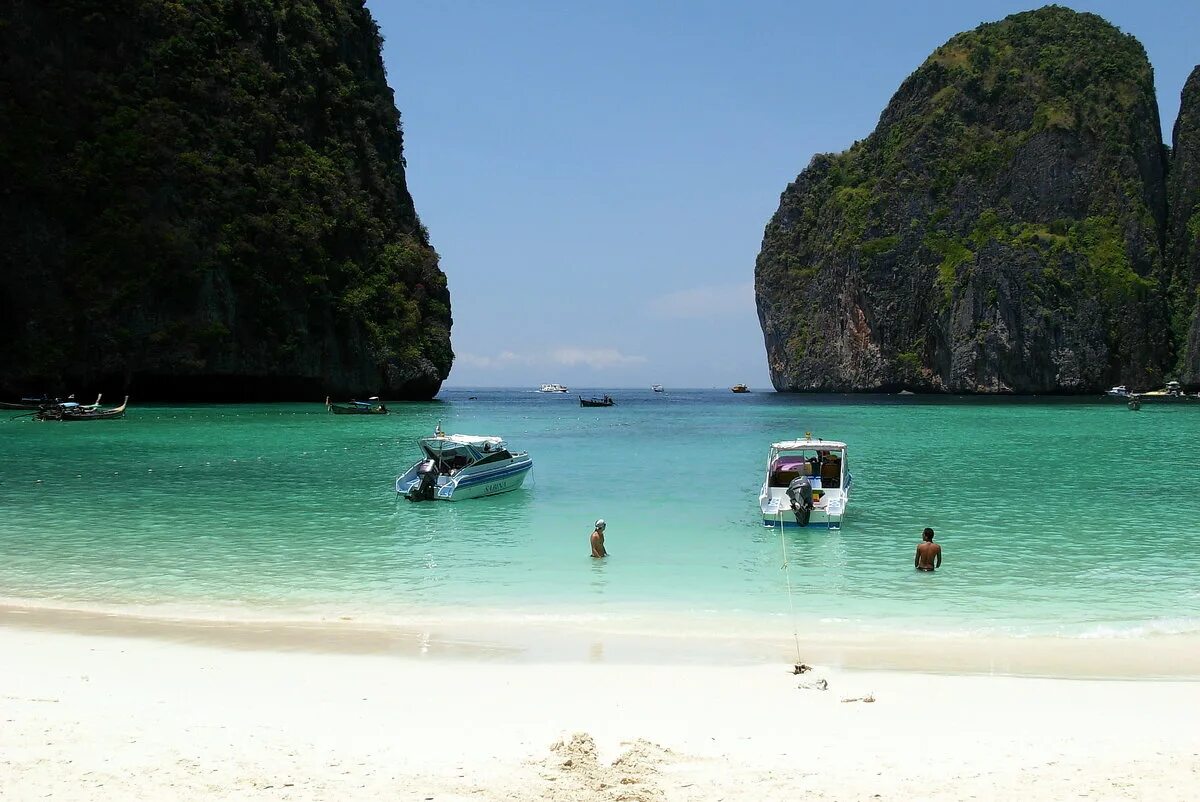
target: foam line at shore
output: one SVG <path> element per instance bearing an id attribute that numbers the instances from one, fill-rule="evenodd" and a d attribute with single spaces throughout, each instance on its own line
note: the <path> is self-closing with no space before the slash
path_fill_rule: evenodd
<path id="1" fill-rule="evenodd" d="M 782 628 L 776 636 L 750 635 L 734 630 L 722 635 L 678 629 L 654 632 L 564 623 L 432 622 L 363 623 L 352 621 L 241 621 L 161 618 L 77 610 L 0 605 L 0 627 L 65 632 L 93 636 L 144 638 L 238 650 L 369 655 L 493 662 L 540 663 L 675 664 L 741 665 L 795 662 L 796 644 Z M 926 637 L 830 631 L 821 633 L 800 633 L 800 661 L 842 668 L 1045 677 L 1191 679 L 1200 678 L 1200 635 L 1153 636 L 1138 639 L 1134 649 L 1129 639 Z"/>

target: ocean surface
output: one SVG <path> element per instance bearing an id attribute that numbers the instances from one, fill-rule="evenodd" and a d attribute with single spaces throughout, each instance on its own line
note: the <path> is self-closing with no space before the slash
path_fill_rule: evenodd
<path id="1" fill-rule="evenodd" d="M 208 619 L 563 625 L 641 632 L 743 633 L 790 638 L 793 631 L 1019 637 L 1124 638 L 1200 632 L 1200 407 L 1146 406 L 1138 413 L 1102 400 L 929 398 L 906 396 L 789 396 L 776 393 L 604 388 L 618 399 L 614 408 L 582 409 L 575 395 L 546 395 L 526 390 L 444 390 L 433 403 L 392 404 L 390 416 L 333 416 L 320 403 L 230 406 L 132 405 L 125 420 L 43 424 L 6 412 L 0 421 L 0 600 L 12 604 Z M 757 501 L 769 444 L 805 434 L 846 441 L 854 483 L 844 528 L 779 532 L 761 525 Z M 502 435 L 513 449 L 530 451 L 535 467 L 523 490 L 500 496 L 452 503 L 411 503 L 395 496 L 393 480 L 419 458 L 415 440 L 439 424 L 450 433 Z M 923 526 L 935 528 L 945 564 L 935 575 L 913 572 L 913 552 Z M 589 558 L 588 536 L 600 516 L 607 521 L 607 560 Z"/>

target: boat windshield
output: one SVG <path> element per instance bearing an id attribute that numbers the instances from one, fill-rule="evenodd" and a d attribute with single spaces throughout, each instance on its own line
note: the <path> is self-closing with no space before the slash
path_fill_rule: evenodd
<path id="1" fill-rule="evenodd" d="M 841 486 L 845 462 L 845 449 L 814 449 L 790 450 L 786 452 L 772 452 L 768 468 L 768 481 L 770 487 L 786 487 L 794 480 L 802 476 L 807 478 L 824 488 L 833 488 Z"/>

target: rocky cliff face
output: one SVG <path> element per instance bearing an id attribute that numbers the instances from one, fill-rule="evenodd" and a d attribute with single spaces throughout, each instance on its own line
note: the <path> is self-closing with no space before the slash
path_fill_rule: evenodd
<path id="1" fill-rule="evenodd" d="M 1171 166 L 1168 183 L 1170 210 L 1167 237 L 1167 255 L 1172 275 L 1172 329 L 1175 335 L 1178 357 L 1176 366 L 1180 381 L 1188 385 L 1200 385 L 1200 65 L 1191 74 L 1182 93 L 1180 113 L 1174 127 Z"/>
<path id="2" fill-rule="evenodd" d="M 756 267 L 756 293 L 773 382 L 779 390 L 875 391 L 907 388 L 920 391 L 1037 393 L 1094 391 L 1118 382 L 1140 388 L 1159 384 L 1170 356 L 1161 241 L 1166 218 L 1165 161 L 1151 69 L 1141 45 L 1098 17 L 1052 6 L 960 33 L 938 49 L 900 86 L 870 136 L 839 155 L 819 155 L 782 194 L 780 206 L 767 227 Z"/>
<path id="3" fill-rule="evenodd" d="M 429 398 L 451 369 L 449 296 L 446 282 L 406 187 L 400 121 L 381 63 L 381 35 L 361 0 L 298 0 L 288 3 L 205 0 L 177 3 L 142 0 L 116 4 L 99 0 L 0 0 L 0 160 L 6 171 L 0 204 L 0 392 L 129 392 L 141 400 L 174 398 L 250 400 L 378 393 L 393 398 Z"/>

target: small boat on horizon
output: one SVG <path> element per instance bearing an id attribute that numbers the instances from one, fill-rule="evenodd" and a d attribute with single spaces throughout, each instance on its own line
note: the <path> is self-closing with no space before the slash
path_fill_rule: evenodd
<path id="1" fill-rule="evenodd" d="M 665 392 L 663 385 L 659 384 L 653 384 L 651 387 L 652 391 L 656 393 L 661 393 Z"/>
<path id="2" fill-rule="evenodd" d="M 744 384 L 740 383 L 736 384 L 730 388 L 732 393 L 746 393 L 750 392 L 749 388 Z"/>
<path id="3" fill-rule="evenodd" d="M 543 384 L 537 392 L 542 393 L 559 393 L 564 394 L 569 392 L 569 389 L 563 385 L 559 384 Z"/>
<path id="4" fill-rule="evenodd" d="M 805 439 L 773 443 L 769 450 L 766 467 L 766 474 L 760 493 L 760 507 L 763 525 L 775 527 L 821 526 L 831 529 L 840 529 L 845 516 L 852 479 L 847 467 L 847 447 L 845 443 L 812 438 L 807 432 Z"/>
<path id="5" fill-rule="evenodd" d="M 328 395 L 325 401 L 326 409 L 335 415 L 385 415 L 389 413 L 385 404 L 376 396 L 371 397 L 364 401 L 360 400 L 353 400 L 347 403 L 333 403 Z"/>
<path id="6" fill-rule="evenodd" d="M 580 395 L 579 399 L 581 407 L 610 407 L 615 405 L 615 400 L 610 396 L 606 394 L 599 398 L 593 397 L 587 400 Z"/>
<path id="7" fill-rule="evenodd" d="M 501 437 L 452 434 L 447 436 L 438 425 L 433 436 L 422 438 L 417 443 L 425 456 L 395 480 L 395 491 L 411 501 L 432 500 L 453 501 L 499 494 L 518 489 L 534 464 L 527 452 L 514 452 L 509 450 L 505 441 Z"/>

